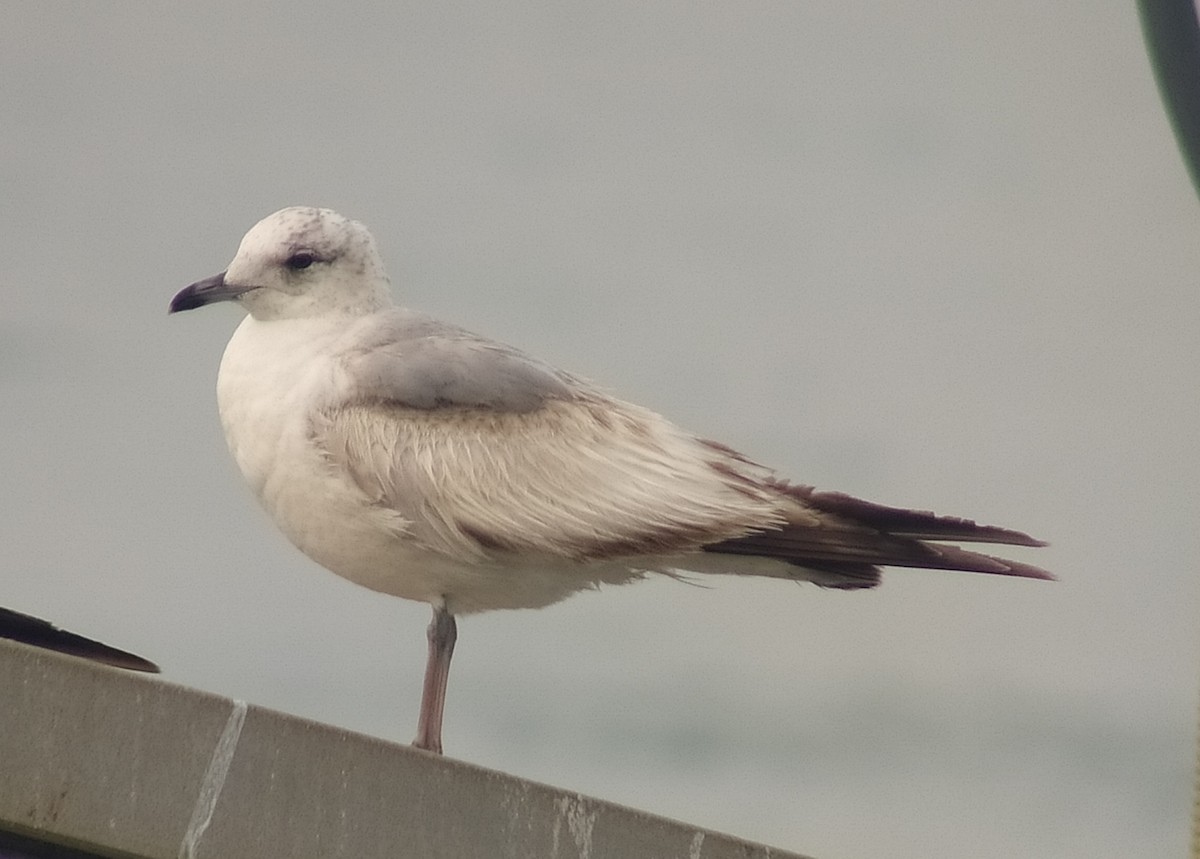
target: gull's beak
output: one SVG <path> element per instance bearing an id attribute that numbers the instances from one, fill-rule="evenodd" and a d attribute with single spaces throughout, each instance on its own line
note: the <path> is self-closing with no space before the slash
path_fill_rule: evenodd
<path id="1" fill-rule="evenodd" d="M 189 310 L 216 302 L 235 299 L 254 288 L 250 286 L 240 286 L 227 283 L 224 272 L 191 284 L 175 295 L 169 305 L 169 313 Z"/>

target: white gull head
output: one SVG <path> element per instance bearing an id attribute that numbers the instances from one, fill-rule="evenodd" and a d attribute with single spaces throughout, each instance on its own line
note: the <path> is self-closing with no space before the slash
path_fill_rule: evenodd
<path id="1" fill-rule="evenodd" d="M 171 303 L 171 312 L 190 309 L 218 301 L 236 300 L 258 321 L 332 315 L 362 316 L 391 305 L 389 282 L 373 238 L 365 226 L 328 209 L 309 207 L 288 207 L 267 216 L 246 233 L 232 262 L 224 273 L 197 282 L 180 292 Z"/>

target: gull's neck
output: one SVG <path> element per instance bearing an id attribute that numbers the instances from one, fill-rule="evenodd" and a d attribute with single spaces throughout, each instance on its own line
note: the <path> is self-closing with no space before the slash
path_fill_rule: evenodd
<path id="1" fill-rule="evenodd" d="M 394 306 L 387 279 L 382 278 L 371 283 L 369 287 L 350 290 L 342 289 L 319 289 L 298 295 L 288 295 L 265 289 L 248 292 L 241 298 L 241 302 L 252 318 L 259 322 L 268 322 L 305 319 L 314 320 L 325 319 L 341 324 L 353 319 L 373 315 Z"/>

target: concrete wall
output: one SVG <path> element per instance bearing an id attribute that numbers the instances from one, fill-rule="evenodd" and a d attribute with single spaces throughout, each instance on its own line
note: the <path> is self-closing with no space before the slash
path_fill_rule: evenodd
<path id="1" fill-rule="evenodd" d="M 0 829 L 105 856 L 181 858 L 345 857 L 349 859 L 643 859 L 802 859 L 792 854 L 364 736 L 181 687 L 150 676 L 138 675 L 0 640 Z"/>

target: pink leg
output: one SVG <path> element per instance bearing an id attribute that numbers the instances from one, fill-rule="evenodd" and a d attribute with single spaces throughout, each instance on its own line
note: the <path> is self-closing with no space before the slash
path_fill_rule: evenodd
<path id="1" fill-rule="evenodd" d="M 441 731 L 449 668 L 457 634 L 454 616 L 441 606 L 434 606 L 433 617 L 427 631 L 429 648 L 417 734 L 413 743 L 415 747 L 442 754 Z"/>

